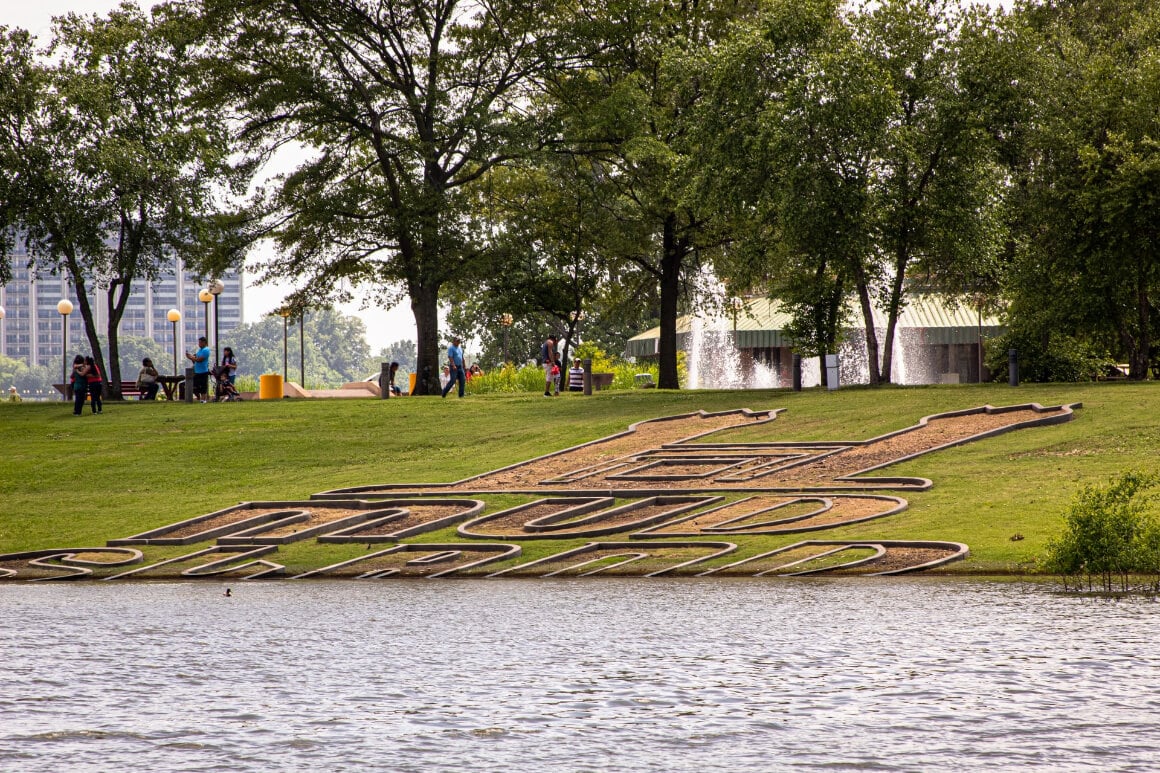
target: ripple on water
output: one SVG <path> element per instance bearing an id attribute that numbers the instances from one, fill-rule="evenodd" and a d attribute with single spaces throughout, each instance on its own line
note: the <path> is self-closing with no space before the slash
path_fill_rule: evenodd
<path id="1" fill-rule="evenodd" d="M 1160 698 L 1149 688 L 1160 680 L 1160 653 L 1151 648 L 1160 630 L 1150 602 L 1103 603 L 1064 597 L 1033 586 L 922 579 L 877 581 L 815 579 L 798 581 L 654 580 L 242 584 L 224 601 L 216 584 L 5 586 L 0 592 L 0 614 L 13 634 L 0 639 L 0 759 L 78 770 L 129 769 L 147 759 L 156 770 L 253 770 L 317 768 L 652 771 L 752 770 L 1087 769 L 1149 770 L 1155 765 L 1150 738 Z"/>

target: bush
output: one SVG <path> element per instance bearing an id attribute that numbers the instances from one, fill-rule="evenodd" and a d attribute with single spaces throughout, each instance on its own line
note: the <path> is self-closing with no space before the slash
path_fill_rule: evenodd
<path id="1" fill-rule="evenodd" d="M 1106 486 L 1086 486 L 1076 496 L 1068 511 L 1063 533 L 1048 542 L 1044 570 L 1062 577 L 1065 589 L 1091 591 L 1098 584 L 1104 592 L 1133 589 L 1132 576 L 1140 577 L 1145 584 L 1136 589 L 1150 588 L 1154 593 L 1160 585 L 1160 527 L 1148 509 L 1155 499 L 1148 492 L 1157 485 L 1157 477 L 1129 471 Z"/>
<path id="2" fill-rule="evenodd" d="M 473 394 L 496 393 L 542 393 L 544 386 L 544 374 L 541 366 L 527 365 L 518 367 L 508 364 L 501 368 L 472 378 L 467 384 L 467 392 Z M 656 363 L 627 363 L 611 357 L 593 344 L 581 344 L 573 350 L 572 358 L 592 359 L 592 372 L 597 373 L 610 373 L 614 374 L 611 389 L 631 389 L 635 387 L 635 376 L 639 373 L 650 373 L 655 384 L 660 375 Z M 562 389 L 567 390 L 567 371 L 572 363 L 567 363 L 563 374 Z"/>
<path id="3" fill-rule="evenodd" d="M 1008 376 L 1008 353 L 1011 348 L 1018 350 L 1020 379 L 1029 382 L 1070 382 L 1093 381 L 1106 374 L 1114 362 L 1107 354 L 1091 344 L 1076 338 L 1056 333 L 1049 334 L 1045 344 L 1043 340 L 1033 335 L 1011 331 L 986 343 L 985 352 L 986 365 L 996 381 L 1006 381 Z"/>
<path id="4" fill-rule="evenodd" d="M 541 366 L 526 365 L 518 367 L 509 363 L 499 369 L 475 376 L 467 382 L 466 392 L 472 394 L 499 393 L 542 392 L 544 387 L 544 372 Z"/>

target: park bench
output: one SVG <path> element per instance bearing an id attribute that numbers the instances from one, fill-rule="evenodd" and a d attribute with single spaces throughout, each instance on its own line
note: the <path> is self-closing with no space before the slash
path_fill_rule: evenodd
<path id="1" fill-rule="evenodd" d="M 591 374 L 592 389 L 597 390 L 602 390 L 610 388 L 615 377 L 615 373 L 594 373 Z"/>
<path id="2" fill-rule="evenodd" d="M 139 399 L 142 393 L 135 381 L 126 381 L 122 380 L 120 383 L 122 397 L 126 399 L 135 398 Z M 71 384 L 53 384 L 54 387 L 67 398 L 72 400 L 73 394 Z M 108 385 L 106 384 L 105 394 L 108 395 Z"/>

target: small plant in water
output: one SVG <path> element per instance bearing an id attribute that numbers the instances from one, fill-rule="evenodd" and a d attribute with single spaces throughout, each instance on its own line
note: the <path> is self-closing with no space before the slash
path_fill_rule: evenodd
<path id="1" fill-rule="evenodd" d="M 1160 526 L 1151 510 L 1156 497 L 1151 493 L 1160 481 L 1155 475 L 1128 472 L 1104 486 L 1086 485 L 1076 496 L 1067 513 L 1063 533 L 1048 542 L 1044 570 L 1062 577 L 1064 590 L 1116 592 L 1138 591 L 1156 593 L 1160 588 Z"/>

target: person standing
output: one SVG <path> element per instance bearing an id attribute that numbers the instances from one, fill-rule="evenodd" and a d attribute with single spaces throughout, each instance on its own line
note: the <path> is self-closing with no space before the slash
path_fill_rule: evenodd
<path id="1" fill-rule="evenodd" d="M 103 386 L 103 377 L 92 355 L 85 358 L 85 378 L 87 382 L 87 387 L 90 400 L 90 405 L 93 414 L 99 414 L 103 413 L 103 404 L 102 400 Z"/>
<path id="2" fill-rule="evenodd" d="M 463 351 L 460 345 L 461 339 L 453 336 L 452 343 L 448 348 L 448 363 L 450 379 L 440 395 L 445 398 L 451 388 L 452 384 L 458 383 L 458 397 L 463 398 L 465 393 L 466 375 Z"/>
<path id="3" fill-rule="evenodd" d="M 74 357 L 74 361 L 70 377 L 70 381 L 74 402 L 74 415 L 81 416 L 88 391 L 86 375 L 87 371 L 84 357 L 79 354 Z"/>
<path id="4" fill-rule="evenodd" d="M 193 398 L 201 403 L 207 403 L 209 388 L 209 374 L 212 354 L 208 346 L 207 338 L 203 336 L 198 338 L 199 347 L 195 353 L 186 352 L 185 356 L 194 364 Z"/>
<path id="5" fill-rule="evenodd" d="M 566 370 L 559 351 L 557 351 L 552 372 L 553 376 L 553 395 L 558 397 L 565 374 Z"/>
<path id="6" fill-rule="evenodd" d="M 568 374 L 568 390 L 574 392 L 579 392 L 583 391 L 583 371 L 580 358 L 575 358 L 573 365 Z"/>
<path id="7" fill-rule="evenodd" d="M 159 374 L 150 358 L 144 358 L 142 362 L 142 366 L 139 372 L 136 384 L 138 389 L 141 393 L 140 400 L 155 400 L 159 387 L 157 380 Z"/>
<path id="8" fill-rule="evenodd" d="M 237 360 L 231 347 L 227 346 L 223 348 L 223 355 L 220 365 L 220 369 L 231 385 L 236 383 Z"/>
<path id="9" fill-rule="evenodd" d="M 555 367 L 558 373 L 556 346 L 558 340 L 556 334 L 550 334 L 541 347 L 541 362 L 544 368 L 545 376 L 545 389 L 544 396 L 552 397 L 552 389 L 556 379 L 552 372 Z"/>

